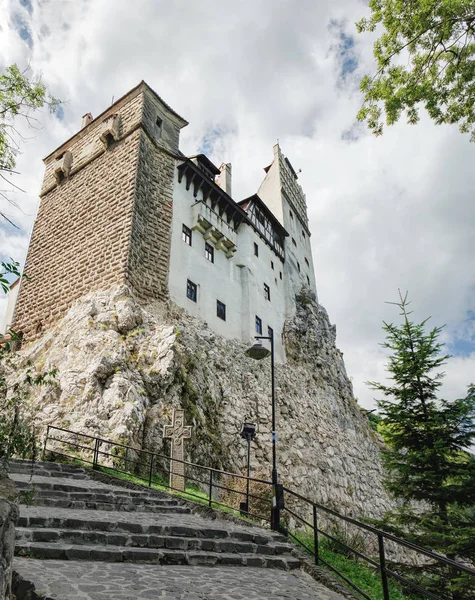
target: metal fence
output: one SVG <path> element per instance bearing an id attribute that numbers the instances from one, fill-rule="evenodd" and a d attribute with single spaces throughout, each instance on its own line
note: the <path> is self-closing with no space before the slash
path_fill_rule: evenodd
<path id="1" fill-rule="evenodd" d="M 365 600 L 375 600 L 357 585 L 322 554 L 329 547 L 370 566 L 380 576 L 382 599 L 391 600 L 389 580 L 397 581 L 406 591 L 416 593 L 412 597 L 436 600 L 456 600 L 458 595 L 441 596 L 448 588 L 446 578 L 464 577 L 465 598 L 475 597 L 475 569 L 348 516 L 336 510 L 313 501 L 284 486 L 275 495 L 271 482 L 171 458 L 167 456 L 50 425 L 47 430 L 43 451 L 43 458 L 48 451 L 56 455 L 90 464 L 95 469 L 103 468 L 140 479 L 149 487 L 160 486 L 182 494 L 191 499 L 207 503 L 209 507 L 218 507 L 254 519 L 271 523 L 275 496 L 284 494 L 285 501 L 280 507 L 279 530 L 305 549 L 313 558 L 316 565 L 323 565 L 336 574 Z M 435 593 L 429 581 L 426 587 L 407 573 L 416 565 L 426 572 L 436 574 L 439 588 Z M 189 484 L 184 491 L 170 486 L 171 474 L 182 476 Z M 247 510 L 243 511 L 241 502 L 243 495 L 247 502 Z"/>

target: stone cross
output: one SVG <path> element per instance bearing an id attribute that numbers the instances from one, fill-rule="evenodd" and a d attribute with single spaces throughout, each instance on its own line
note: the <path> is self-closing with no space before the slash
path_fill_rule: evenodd
<path id="1" fill-rule="evenodd" d="M 185 465 L 177 460 L 184 461 L 184 439 L 191 439 L 192 426 L 184 426 L 184 410 L 173 409 L 172 425 L 164 425 L 164 438 L 171 438 L 170 482 L 171 489 L 185 491 Z"/>

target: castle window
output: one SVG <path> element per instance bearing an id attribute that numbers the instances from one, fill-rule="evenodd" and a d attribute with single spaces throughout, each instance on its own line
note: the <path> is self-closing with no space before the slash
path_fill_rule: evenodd
<path id="1" fill-rule="evenodd" d="M 257 243 L 254 243 L 254 254 L 255 256 L 259 256 L 258 249 L 258 247 Z"/>
<path id="2" fill-rule="evenodd" d="M 308 275 L 306 276 L 307 278 L 307 282 L 310 287 L 310 280 Z"/>
<path id="3" fill-rule="evenodd" d="M 292 212 L 290 209 L 289 214 L 291 219 L 293 220 L 294 217 Z"/>
<path id="4" fill-rule="evenodd" d="M 214 248 L 209 243 L 205 243 L 205 258 L 212 263 L 214 263 Z"/>
<path id="5" fill-rule="evenodd" d="M 268 332 L 267 330 L 268 336 L 268 337 L 273 338 L 274 332 L 273 334 L 273 330 L 269 325 L 268 327 Z"/>
<path id="6" fill-rule="evenodd" d="M 283 279 L 282 272 L 279 272 L 280 280 L 282 280 Z"/>
<path id="7" fill-rule="evenodd" d="M 226 321 L 226 305 L 218 300 L 217 301 L 217 317 L 223 320 L 224 321 Z"/>
<path id="8" fill-rule="evenodd" d="M 303 229 L 302 230 L 302 236 L 304 240 L 305 238 L 305 233 Z"/>
<path id="9" fill-rule="evenodd" d="M 162 132 L 163 120 L 158 117 L 156 119 L 156 133 L 158 137 L 160 137 Z"/>
<path id="10" fill-rule="evenodd" d="M 300 273 L 301 269 L 299 262 L 297 262 L 298 270 Z"/>
<path id="11" fill-rule="evenodd" d="M 190 246 L 192 245 L 192 232 L 190 228 L 183 224 L 182 227 L 182 240 L 187 244 Z"/>
<path id="12" fill-rule="evenodd" d="M 295 247 L 297 246 L 296 242 L 294 238 L 292 238 L 292 242 Z"/>
<path id="13" fill-rule="evenodd" d="M 191 281 L 187 279 L 187 297 L 191 300 L 195 302 L 197 302 L 197 285 Z"/>
<path id="14" fill-rule="evenodd" d="M 307 258 L 305 256 L 305 262 L 308 267 L 309 267 L 309 262 Z"/>
<path id="15" fill-rule="evenodd" d="M 262 335 L 262 321 L 256 314 L 255 320 L 255 324 L 256 332 L 260 335 Z"/>
<path id="16" fill-rule="evenodd" d="M 270 301 L 270 287 L 268 285 L 264 283 L 264 293 L 265 299 Z"/>
<path id="17" fill-rule="evenodd" d="M 271 269 L 274 270 L 274 263 L 275 262 L 271 261 Z"/>

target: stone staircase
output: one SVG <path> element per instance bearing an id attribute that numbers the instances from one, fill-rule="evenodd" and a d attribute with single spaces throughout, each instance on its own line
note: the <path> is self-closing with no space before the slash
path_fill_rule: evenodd
<path id="1" fill-rule="evenodd" d="M 12 461 L 10 477 L 21 491 L 20 519 L 17 523 L 13 588 L 16 600 L 145 600 L 156 598 L 198 600 L 290 598 L 297 600 L 344 600 L 340 594 L 331 591 L 300 570 L 301 560 L 293 554 L 293 547 L 283 536 L 262 528 L 231 520 L 204 518 L 188 503 L 169 495 L 149 490 L 121 486 L 119 481 L 111 479 L 106 483 L 94 477 L 94 472 L 75 466 L 40 462 L 33 465 L 26 461 Z"/>
<path id="2" fill-rule="evenodd" d="M 15 461 L 11 466 L 11 478 L 30 505 L 22 504 L 17 528 L 16 555 L 31 558 L 69 560 L 101 560 L 111 562 L 133 562 L 163 564 L 212 565 L 228 565 L 298 569 L 301 561 L 291 554 L 292 547 L 283 536 L 255 527 L 235 524 L 228 521 L 211 520 L 192 514 L 190 508 L 174 497 L 150 491 L 146 488 L 140 491 L 103 483 L 90 478 L 87 471 L 78 467 L 53 463 L 37 463 L 31 478 L 31 463 Z"/>

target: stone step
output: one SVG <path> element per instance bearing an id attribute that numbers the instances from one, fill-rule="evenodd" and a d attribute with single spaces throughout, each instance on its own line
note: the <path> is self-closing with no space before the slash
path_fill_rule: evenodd
<path id="1" fill-rule="evenodd" d="M 88 478 L 88 472 L 83 468 L 78 466 L 52 463 L 43 463 L 39 462 L 31 463 L 31 461 L 9 461 L 9 470 L 10 474 L 40 475 L 51 477 L 56 477 L 73 478 L 76 480 L 84 480 Z"/>
<path id="2" fill-rule="evenodd" d="M 154 497 L 143 494 L 134 496 L 128 495 L 124 495 L 106 490 L 101 493 L 94 491 L 85 490 L 83 491 L 67 492 L 59 490 L 48 490 L 34 489 L 34 485 L 32 488 L 18 488 L 22 491 L 34 491 L 33 498 L 35 503 L 40 499 L 55 499 L 75 501 L 81 501 L 101 503 L 102 502 L 117 504 L 125 504 L 136 503 L 141 505 L 158 506 L 179 506 L 178 501 L 171 498 Z"/>
<path id="3" fill-rule="evenodd" d="M 49 528 L 26 528 L 18 527 L 16 534 L 17 543 L 37 542 L 44 543 L 52 543 L 80 545 L 92 545 L 149 548 L 162 548 L 187 551 L 204 551 L 216 553 L 238 553 L 266 555 L 277 555 L 290 554 L 292 549 L 289 544 L 277 543 L 258 544 L 248 541 L 242 541 L 233 538 L 219 539 L 213 539 L 201 537 L 192 537 L 174 536 L 173 533 L 160 535 L 147 533 L 143 534 L 133 534 L 129 532 L 107 532 L 96 530 L 55 529 Z"/>
<path id="4" fill-rule="evenodd" d="M 192 538 L 194 537 L 211 540 L 223 539 L 227 540 L 231 539 L 243 542 L 248 542 L 261 546 L 273 543 L 292 547 L 284 536 L 255 528 L 245 529 L 236 527 L 214 526 L 213 521 L 199 520 L 187 525 L 173 519 L 173 514 L 167 514 L 163 523 L 157 520 L 143 522 L 123 519 L 123 513 L 115 518 L 113 513 L 107 513 L 101 514 L 100 519 L 87 519 L 87 516 L 56 516 L 48 514 L 29 514 L 32 509 L 25 509 L 21 512 L 18 522 L 18 529 L 27 530 L 27 529 L 68 530 L 102 533 L 124 533 Z M 36 512 L 42 509 L 33 509 Z M 196 520 L 192 515 L 191 519 Z"/>
<path id="5" fill-rule="evenodd" d="M 65 498 L 43 497 L 35 497 L 32 502 L 25 502 L 37 506 L 67 508 L 75 510 L 92 510 L 126 512 L 168 513 L 187 514 L 191 512 L 189 507 L 178 504 L 174 504 L 170 505 L 166 504 L 152 504 L 144 503 L 140 500 L 130 499 L 128 503 L 124 502 L 116 502 L 112 496 L 109 502 L 105 501 L 85 500 L 75 500 L 71 498 Z"/>
<path id="6" fill-rule="evenodd" d="M 92 488 L 88 487 L 88 483 L 78 483 L 70 482 L 66 479 L 65 481 L 60 480 L 46 481 L 44 477 L 40 479 L 37 477 L 31 480 L 25 480 L 23 475 L 17 474 L 10 474 L 10 478 L 14 481 L 17 488 L 21 490 L 23 489 L 48 490 L 52 490 L 65 492 L 93 491 L 96 493 L 118 493 L 123 496 L 134 497 L 142 496 L 144 497 L 168 499 L 171 497 L 161 492 L 150 491 L 146 488 L 142 491 L 131 489 L 116 487 L 104 484 L 102 488 L 99 483 Z"/>
<path id="7" fill-rule="evenodd" d="M 162 548 L 127 547 L 111 545 L 103 547 L 91 545 L 77 545 L 40 542 L 18 541 L 15 548 L 15 555 L 20 556 L 41 559 L 64 560 L 91 560 L 111 562 L 127 562 L 165 564 L 200 565 L 228 565 L 277 568 L 287 570 L 298 569 L 300 565 L 300 560 L 289 555 L 264 555 L 249 553 L 212 552 L 199 550 L 190 551 Z"/>

